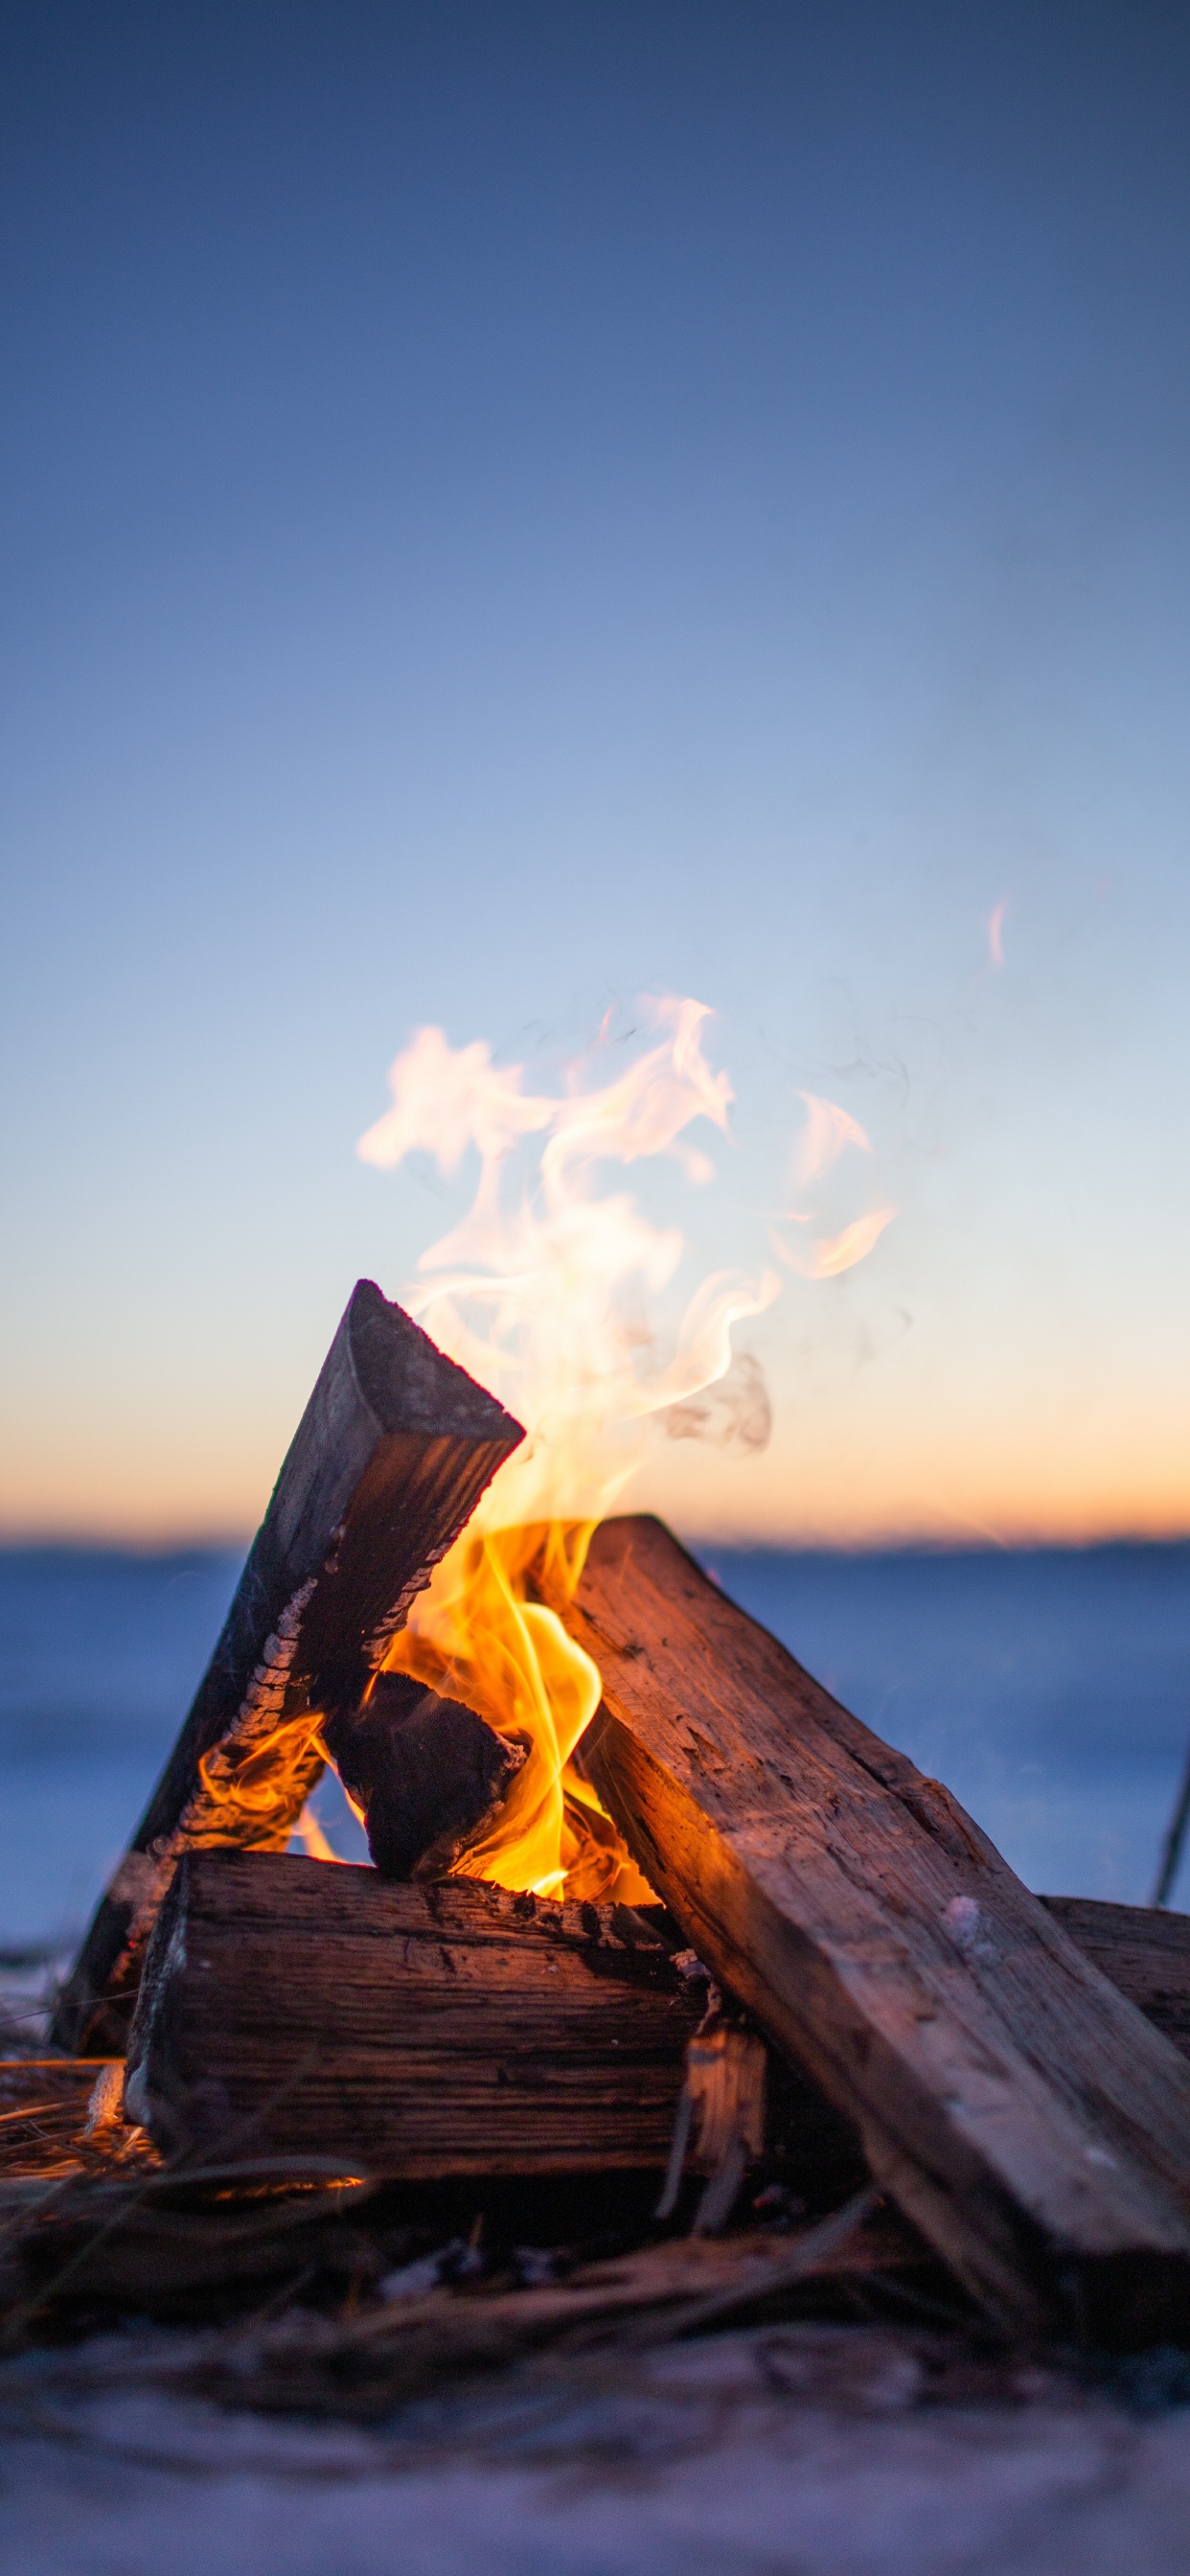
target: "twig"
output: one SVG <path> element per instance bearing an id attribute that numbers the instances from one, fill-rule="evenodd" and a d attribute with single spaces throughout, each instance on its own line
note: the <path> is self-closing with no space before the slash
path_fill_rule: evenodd
<path id="1" fill-rule="evenodd" d="M 1163 1908 L 1168 1906 L 1181 1861 L 1187 1826 L 1190 1821 L 1190 1746 L 1188 1746 L 1181 1782 L 1165 1838 L 1156 1881 L 1151 1901 L 1154 1907 Z"/>
<path id="2" fill-rule="evenodd" d="M 736 2310 L 773 2295 L 817 2270 L 826 2259 L 836 2254 L 874 2210 L 881 2196 L 873 2185 L 866 2185 L 838 2210 L 803 2234 L 784 2260 L 775 2262 L 769 2270 L 701 2299 L 691 2300 L 659 2323 L 648 2320 L 623 2340 L 644 2343 L 664 2342 L 701 2331 Z"/>

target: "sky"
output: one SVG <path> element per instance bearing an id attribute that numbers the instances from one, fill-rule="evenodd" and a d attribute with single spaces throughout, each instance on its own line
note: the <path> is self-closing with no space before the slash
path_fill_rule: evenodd
<path id="1" fill-rule="evenodd" d="M 649 995 L 707 1004 L 706 1055 L 733 1083 L 730 1139 L 705 1129 L 718 1177 L 678 1212 L 670 1177 L 638 1180 L 688 1238 L 688 1274 L 769 1260 L 809 1093 L 844 1107 L 872 1142 L 839 1167 L 840 1216 L 896 1205 L 870 1256 L 835 1279 L 799 1278 L 736 1337 L 766 1372 L 774 1428 L 762 1455 L 660 1440 L 635 1491 L 691 1534 L 790 1541 L 1071 1539 L 1190 1530 L 1190 1207 L 1185 1180 L 1190 506 L 1190 18 L 1178 7 L 632 1 L 632 5 L 122 5 L 0 5 L 0 286 L 6 389 L 0 413 L 0 1050 L 3 1058 L 0 1532 L 165 1541 L 252 1528 L 356 1275 L 397 1293 L 474 1182 L 418 1160 L 384 1173 L 354 1150 L 388 1102 L 387 1066 L 426 1023 L 544 1081 L 607 1026 L 628 1060 Z"/>

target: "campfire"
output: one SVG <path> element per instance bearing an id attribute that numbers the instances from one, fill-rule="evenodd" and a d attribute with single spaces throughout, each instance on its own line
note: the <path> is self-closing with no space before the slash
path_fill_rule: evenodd
<path id="1" fill-rule="evenodd" d="M 655 1358 L 639 1295 L 673 1275 L 681 1243 L 589 1185 L 597 1161 L 676 1152 L 698 1178 L 693 1119 L 725 1127 L 730 1091 L 702 1054 L 702 1013 L 669 1006 L 658 1045 L 613 1083 L 547 1097 L 427 1031 L 394 1069 L 394 1102 L 360 1149 L 382 1168 L 427 1148 L 447 1171 L 476 1143 L 482 1174 L 473 1210 L 432 1252 L 405 1307 L 359 1283 L 307 1405 L 205 1676 L 163 1777 L 97 1912 L 56 2012 L 56 2059 L 8 2075 L 10 2150 L 43 2087 L 54 2141 L 28 2172 L 123 2189 L 142 2235 L 187 2190 L 216 2178 L 226 2267 L 270 2194 L 273 2230 L 330 2226 L 326 2195 L 438 2190 L 486 2208 L 515 2187 L 545 2211 L 562 2186 L 649 2254 L 619 2303 L 686 2301 L 715 2315 L 824 2274 L 930 2278 L 1008 2336 L 1081 2331 L 1124 2342 L 1185 2329 L 1190 2231 L 1190 1957 L 1177 1918 L 1030 1895 L 953 1796 L 861 1725 L 710 1580 L 656 1518 L 614 1512 L 650 1421 L 687 1438 L 717 1409 L 747 1446 L 763 1405 L 754 1371 L 732 1365 L 731 1329 L 776 1294 L 776 1278 L 712 1277 L 690 1303 L 668 1360 Z M 366 1828 L 372 1867 L 337 1862 L 309 1803 L 329 1763 Z M 876 1208 L 796 1256 L 816 1276 L 863 1256 L 889 1214 Z M 802 1156 L 803 1185 L 863 1134 L 813 1103 Z M 523 1138 L 542 1137 L 537 1200 L 501 1197 L 502 1164 Z M 732 2226 L 715 2276 L 674 2269 L 673 2251 Z M 463 2237 L 451 2258 L 458 2284 L 481 2266 Z M 95 2257 L 66 2249 L 66 2271 L 95 2280 Z"/>

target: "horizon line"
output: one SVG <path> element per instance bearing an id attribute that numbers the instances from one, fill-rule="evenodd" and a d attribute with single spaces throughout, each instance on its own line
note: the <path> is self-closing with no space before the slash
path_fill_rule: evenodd
<path id="1" fill-rule="evenodd" d="M 832 1556 L 837 1558 L 908 1555 L 933 1556 L 1084 1554 L 1115 1548 L 1172 1549 L 1190 1544 L 1190 1526 L 1161 1527 L 1120 1525 L 1080 1531 L 1022 1526 L 1010 1532 L 913 1527 L 855 1532 L 685 1529 L 671 1524 L 681 1544 L 702 1561 L 715 1555 Z M 184 1556 L 247 1556 L 255 1531 L 185 1529 L 152 1533 L 148 1531 L 0 1525 L 0 1557 L 52 1554 L 161 1561 Z"/>

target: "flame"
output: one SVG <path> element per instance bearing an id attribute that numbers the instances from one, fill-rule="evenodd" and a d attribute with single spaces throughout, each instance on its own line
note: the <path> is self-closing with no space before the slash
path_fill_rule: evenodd
<path id="1" fill-rule="evenodd" d="M 385 1171 L 424 1151 L 449 1179 L 474 1152 L 479 1176 L 469 1212 L 426 1252 L 402 1300 L 441 1345 L 526 1424 L 527 1439 L 500 1472 L 390 1647 L 386 1664 L 467 1705 L 526 1752 L 500 1816 L 455 1864 L 458 1872 L 538 1894 L 641 1902 L 651 1893 L 581 1769 L 581 1743 L 602 1695 L 598 1668 L 563 1625 L 595 1526 L 641 1462 L 652 1430 L 756 1451 L 768 1440 L 770 1405 L 759 1363 L 731 1346 L 735 1324 L 761 1313 L 780 1291 L 771 1269 L 753 1281 L 727 1270 L 707 1276 L 665 1333 L 658 1312 L 686 1251 L 679 1229 L 654 1226 L 625 1191 L 597 1189 L 599 1167 L 668 1156 L 695 1187 L 714 1177 L 712 1160 L 686 1133 L 697 1120 L 728 1136 L 732 1086 L 705 1058 L 706 1007 L 677 998 L 643 1003 L 658 1040 L 608 1081 L 592 1080 L 589 1058 L 567 1068 L 561 1092 L 527 1090 L 522 1066 L 497 1067 L 485 1041 L 453 1050 L 441 1029 L 423 1027 L 390 1067 L 391 1105 L 358 1142 L 359 1157 Z M 297 1839 L 314 1858 L 339 1857 L 305 1799 L 326 1764 L 317 1711 L 279 1721 L 302 1596 L 295 1596 L 268 1642 L 233 1735 L 200 1760 L 198 1789 L 160 1861 L 188 1841 L 282 1849 L 298 1806 Z M 821 1179 L 849 1148 L 873 1154 L 866 1131 L 837 1103 L 802 1092 L 806 1115 L 792 1156 L 794 1186 Z M 896 1211 L 876 1209 L 796 1253 L 771 1229 L 779 1257 L 811 1279 L 831 1279 L 865 1257 Z M 815 1216 L 793 1209 L 785 1221 L 812 1226 Z M 606 1022 L 595 1054 L 613 1043 Z"/>
<path id="2" fill-rule="evenodd" d="M 525 1743 L 528 1755 L 496 1824 L 458 1863 L 459 1872 L 535 1893 L 640 1900 L 650 1892 L 573 1758 L 601 1698 L 597 1665 L 569 1636 L 559 1614 L 578 1583 L 591 1531 L 643 1458 L 651 1422 L 688 1437 L 694 1400 L 730 1370 L 733 1326 L 761 1312 L 779 1291 L 773 1272 L 751 1282 L 730 1271 L 712 1274 L 688 1302 L 664 1361 L 649 1306 L 670 1287 L 686 1247 L 678 1229 L 654 1227 L 625 1192 L 596 1193 L 596 1167 L 667 1155 L 699 1186 L 715 1168 L 684 1131 L 698 1119 L 727 1135 L 732 1092 L 726 1073 L 712 1071 L 703 1050 L 707 1008 L 689 999 L 646 1003 L 659 1040 L 609 1082 L 591 1083 L 584 1063 L 569 1068 L 561 1095 L 526 1090 L 523 1067 L 496 1068 L 484 1042 L 453 1050 L 440 1029 L 422 1028 L 389 1070 L 393 1105 L 359 1140 L 360 1157 L 386 1170 L 420 1149 L 449 1177 L 470 1148 L 479 1154 L 479 1180 L 469 1213 L 420 1259 L 421 1277 L 402 1299 L 441 1345 L 526 1423 L 527 1440 L 499 1474 L 392 1645 L 387 1663 L 464 1702 L 498 1730 Z M 535 1173 L 516 1197 L 508 1184 L 515 1149 L 540 1136 Z"/>
<path id="3" fill-rule="evenodd" d="M 334 1849 L 318 1819 L 307 1801 L 299 1816 L 293 1832 L 308 1857 L 339 1864 L 341 1856 Z"/>
<path id="4" fill-rule="evenodd" d="M 848 1144 L 871 1155 L 874 1149 L 865 1131 L 854 1118 L 838 1104 L 802 1090 L 799 1095 L 806 1107 L 807 1117 L 795 1145 L 792 1167 L 793 1185 L 798 1187 L 831 1169 Z"/>
<path id="5" fill-rule="evenodd" d="M 809 1279 L 822 1280 L 837 1276 L 865 1258 L 897 1212 L 892 1206 L 866 1214 L 853 1221 L 836 1236 L 821 1239 L 812 1246 L 808 1256 L 803 1259 L 774 1237 L 778 1253 L 791 1267 Z"/>
<path id="6" fill-rule="evenodd" d="M 874 1150 L 866 1130 L 837 1103 L 803 1090 L 799 1095 L 808 1113 L 795 1145 L 791 1165 L 791 1183 L 796 1191 L 830 1171 L 849 1146 L 872 1156 Z M 833 1235 L 819 1237 L 803 1255 L 783 1240 L 775 1227 L 770 1227 L 770 1238 L 780 1258 L 792 1269 L 810 1280 L 821 1281 L 841 1275 L 866 1257 L 898 1211 L 890 1205 L 855 1218 Z M 791 1207 L 785 1211 L 781 1222 L 808 1226 L 818 1221 L 814 1212 Z"/>

